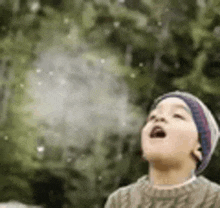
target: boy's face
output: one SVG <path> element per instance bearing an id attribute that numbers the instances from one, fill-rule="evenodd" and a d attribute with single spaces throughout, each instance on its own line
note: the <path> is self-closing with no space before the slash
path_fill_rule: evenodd
<path id="1" fill-rule="evenodd" d="M 198 132 L 189 108 L 186 103 L 182 100 L 175 97 L 170 97 L 172 98 L 167 98 L 158 103 L 156 107 L 150 114 L 148 117 L 146 125 L 143 127 L 141 137 L 141 143 L 144 156 L 148 161 L 154 163 L 158 162 L 164 165 L 178 166 L 184 163 L 187 164 L 188 161 L 192 159 L 190 155 L 192 151 L 198 143 Z M 162 128 L 165 133 L 164 137 L 156 136 L 159 134 L 151 134 L 152 130 L 157 124 Z"/>

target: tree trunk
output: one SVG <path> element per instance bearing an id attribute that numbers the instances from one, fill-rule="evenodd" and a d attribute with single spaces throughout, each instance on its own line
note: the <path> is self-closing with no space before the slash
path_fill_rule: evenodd
<path id="1" fill-rule="evenodd" d="M 7 119 L 8 103 L 11 93 L 10 86 L 10 82 L 13 75 L 13 73 L 11 69 L 9 67 L 9 61 L 7 60 L 2 60 L 0 66 L 0 78 L 1 82 L 0 93 L 0 125 L 4 123 L 6 120 Z"/>
<path id="2" fill-rule="evenodd" d="M 132 63 L 132 51 L 133 49 L 132 45 L 127 45 L 125 55 L 125 65 L 130 67 Z"/>

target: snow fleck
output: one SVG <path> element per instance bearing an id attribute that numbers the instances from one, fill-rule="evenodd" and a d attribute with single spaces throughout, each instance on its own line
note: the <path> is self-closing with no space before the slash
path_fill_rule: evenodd
<path id="1" fill-rule="evenodd" d="M 160 20 L 158 23 L 158 26 L 162 26 L 162 22 Z"/>
<path id="2" fill-rule="evenodd" d="M 40 9 L 40 3 L 37 1 L 33 2 L 30 6 L 30 10 L 35 13 Z"/>
<path id="3" fill-rule="evenodd" d="M 64 79 L 60 81 L 61 85 L 67 84 L 66 83 L 66 79 L 65 81 Z"/>
<path id="4" fill-rule="evenodd" d="M 39 73 L 43 70 L 40 69 L 37 69 L 36 72 Z"/>
<path id="5" fill-rule="evenodd" d="M 120 161 L 122 158 L 123 157 L 121 153 L 117 156 L 117 160 Z"/>
<path id="6" fill-rule="evenodd" d="M 143 62 L 139 63 L 139 67 L 143 67 L 143 63 L 141 63 Z"/>
<path id="7" fill-rule="evenodd" d="M 216 37 L 219 37 L 220 35 L 220 26 L 217 26 L 215 27 L 213 32 Z"/>
<path id="8" fill-rule="evenodd" d="M 72 158 L 69 157 L 67 160 L 68 163 L 72 162 Z"/>
<path id="9" fill-rule="evenodd" d="M 130 76 L 131 78 L 135 78 L 136 76 L 133 72 Z"/>
<path id="10" fill-rule="evenodd" d="M 101 59 L 101 63 L 104 64 L 105 63 L 105 59 Z"/>
<path id="11" fill-rule="evenodd" d="M 65 18 L 64 21 L 65 24 L 68 24 L 69 22 L 69 18 Z"/>
<path id="12" fill-rule="evenodd" d="M 38 146 L 37 149 L 38 152 L 44 152 L 45 148 L 44 146 Z"/>
<path id="13" fill-rule="evenodd" d="M 114 27 L 117 28 L 120 26 L 120 22 L 114 22 Z"/>
<path id="14" fill-rule="evenodd" d="M 8 140 L 8 136 L 4 136 L 4 140 L 8 141 L 6 140 Z"/>
<path id="15" fill-rule="evenodd" d="M 20 87 L 23 88 L 24 86 L 24 84 L 20 84 Z"/>
<path id="16" fill-rule="evenodd" d="M 176 62 L 175 64 L 175 68 L 179 68 L 180 66 L 179 62 Z"/>
<path id="17" fill-rule="evenodd" d="M 53 71 L 50 71 L 49 74 L 50 75 L 52 76 L 53 75 Z"/>
<path id="18" fill-rule="evenodd" d="M 42 86 L 42 82 L 38 82 L 39 87 L 41 84 Z"/>
<path id="19" fill-rule="evenodd" d="M 105 35 L 109 35 L 111 32 L 111 31 L 107 29 L 103 32 L 105 32 Z"/>

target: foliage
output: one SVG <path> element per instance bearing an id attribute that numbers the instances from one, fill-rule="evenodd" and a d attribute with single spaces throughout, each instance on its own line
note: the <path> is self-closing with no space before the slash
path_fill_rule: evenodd
<path id="1" fill-rule="evenodd" d="M 124 56 L 121 59 L 125 64 L 127 56 L 133 57 L 129 65 L 133 68 L 124 76 L 131 90 L 131 101 L 136 104 L 142 106 L 144 110 L 148 111 L 150 105 L 154 98 L 163 93 L 173 90 L 183 90 L 191 92 L 203 100 L 212 110 L 217 118 L 219 110 L 218 101 L 220 89 L 219 63 L 219 13 L 215 1 L 191 1 L 187 0 L 181 1 L 137 1 L 141 6 L 134 6 L 134 1 L 125 1 L 125 4 L 115 1 L 92 1 L 81 1 L 81 17 L 78 11 L 78 22 L 82 29 L 84 36 L 88 42 L 92 42 L 97 49 L 101 51 L 106 47 L 119 49 Z M 128 46 L 133 49 L 129 52 L 127 51 Z M 137 179 L 131 176 L 131 181 Z M 216 103 L 211 102 L 215 97 Z M 207 177 L 212 174 L 208 171 Z M 116 166 L 112 169 L 116 172 Z"/>
<path id="2" fill-rule="evenodd" d="M 151 1 L 139 1 L 142 11 L 139 7 L 131 9 L 127 0 L 124 6 L 116 1 L 92 1 L 84 2 L 84 6 L 85 10 L 82 10 L 82 18 L 80 23 L 84 29 L 85 37 L 90 41 L 94 42 L 101 48 L 105 45 L 111 44 L 115 47 L 120 47 L 122 52 L 125 53 L 125 49 L 128 44 L 132 45 L 133 50 L 132 54 L 134 58 L 131 64 L 135 68 L 136 74 L 141 74 L 129 82 L 135 82 L 135 87 L 140 83 L 145 83 L 145 89 L 141 86 L 136 89 L 140 97 L 136 100 L 137 104 L 143 103 L 143 101 L 152 100 L 152 89 L 154 92 L 154 97 L 168 90 L 175 89 L 188 90 L 195 93 L 200 89 L 201 95 L 206 94 L 219 94 L 218 86 L 219 78 L 214 75 L 218 75 L 217 65 L 218 67 L 217 49 L 219 44 L 218 29 L 217 31 L 219 15 L 215 7 L 215 3 L 210 1 L 205 5 L 196 1 L 192 2 L 186 0 L 178 4 L 174 1 L 159 1 L 155 2 Z M 203 81 L 198 83 L 192 81 L 201 79 L 201 75 Z M 155 83 L 155 84 L 150 83 L 149 77 Z M 205 60 L 201 57 L 211 57 Z M 193 83 L 192 86 L 186 83 Z M 142 12 L 144 7 L 146 12 Z M 88 8 L 91 12 L 86 12 Z M 163 80 L 161 77 L 167 77 Z M 142 78 L 146 75 L 146 79 Z"/>
<path id="3" fill-rule="evenodd" d="M 3 167 L 0 173 L 4 179 L 0 189 L 1 196 L 0 200 L 6 200 L 10 198 L 22 199 L 27 198 L 28 203 L 34 201 L 29 181 L 34 179 L 35 170 L 40 168 L 39 162 L 33 160 L 36 156 L 36 139 L 39 135 L 38 125 L 25 105 L 33 101 L 25 90 L 29 86 L 25 75 L 34 68 L 32 64 L 38 54 L 45 50 L 56 47 L 56 51 L 64 48 L 73 56 L 81 55 L 91 64 L 98 59 L 105 59 L 110 65 L 102 69 L 116 74 L 127 81 L 130 92 L 130 102 L 143 108 L 147 113 L 151 103 L 158 95 L 173 90 L 185 90 L 191 92 L 201 98 L 210 107 L 217 118 L 219 110 L 220 75 L 219 71 L 220 61 L 219 55 L 220 35 L 220 28 L 219 24 L 220 16 L 218 0 L 198 1 L 185 0 L 181 1 L 172 0 L 168 1 L 134 0 L 119 1 L 113 0 L 62 0 L 38 1 L 42 4 L 37 11 L 33 12 L 27 1 L 15 1 L 20 3 L 20 7 L 11 1 L 0 5 L 0 53 L 3 60 L 9 60 L 13 78 L 9 81 L 1 78 L 1 84 L 9 83 L 11 95 L 9 101 L 7 119 L 5 123 L 0 127 L 1 163 Z M 90 207 L 96 204 L 100 207 L 103 202 L 109 194 L 120 186 L 125 185 L 136 180 L 140 176 L 146 173 L 145 163 L 140 160 L 139 135 L 133 134 L 124 136 L 118 135 L 105 135 L 105 130 L 101 129 L 96 139 L 88 149 L 88 152 L 78 159 L 75 164 L 56 164 L 54 169 L 48 164 L 43 167 L 61 178 L 63 184 L 70 184 L 65 187 L 65 196 L 70 206 L 81 207 Z M 214 160 L 205 174 L 209 177 L 216 171 L 217 160 Z M 16 194 L 9 191 L 7 187 L 14 187 Z M 10 167 L 17 167 L 18 172 L 14 173 Z M 61 169 L 58 174 L 55 169 L 60 165 Z M 28 172 L 29 180 L 24 179 Z M 80 53 L 86 48 L 87 53 Z M 218 146 L 215 155 L 220 151 Z M 23 187 L 21 191 L 18 186 Z"/>
<path id="4" fill-rule="evenodd" d="M 36 39 L 36 24 L 36 16 L 28 11 L 17 8 L 16 2 L 5 2 L 5 4 L 1 4 L 0 8 L 4 11 L 5 16 L 1 16 L 2 19 L 1 24 L 2 29 L 0 42 L 1 64 L 7 59 L 9 63 L 6 70 L 10 72 L 10 77 L 1 76 L 1 92 L 3 95 L 2 103 L 8 100 L 6 112 L 7 117 L 0 127 L 1 147 L 2 151 L 1 164 L 1 179 L 5 183 L 1 182 L 1 189 L 0 187 L 1 196 L 0 201 L 17 200 L 27 203 L 34 203 L 32 189 L 29 181 L 33 176 L 35 169 L 39 168 L 39 163 L 33 160 L 36 154 L 36 145 L 37 129 L 33 127 L 33 122 L 29 122 L 32 116 L 32 113 L 23 108 L 27 103 L 32 102 L 32 100 L 25 90 L 28 86 L 25 73 L 31 69 L 32 62 L 35 57 L 33 50 L 37 41 Z M 7 87 L 8 91 L 9 99 L 5 99 L 6 94 L 5 87 Z M 35 33 L 35 34 L 31 36 L 31 32 Z"/>

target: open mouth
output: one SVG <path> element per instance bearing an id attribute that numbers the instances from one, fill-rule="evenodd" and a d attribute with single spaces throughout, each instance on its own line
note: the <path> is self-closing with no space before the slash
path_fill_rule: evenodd
<path id="1" fill-rule="evenodd" d="M 166 137 L 166 133 L 162 127 L 158 126 L 154 126 L 150 134 L 150 138 L 162 138 Z"/>

